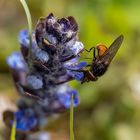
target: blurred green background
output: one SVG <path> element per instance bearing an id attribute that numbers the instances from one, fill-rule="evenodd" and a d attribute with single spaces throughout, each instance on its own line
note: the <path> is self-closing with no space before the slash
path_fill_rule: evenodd
<path id="1" fill-rule="evenodd" d="M 56 17 L 65 17 L 71 15 L 75 17 L 79 25 L 79 38 L 84 44 L 87 49 L 99 43 L 105 43 L 108 47 L 111 43 L 118 35 L 123 34 L 125 38 L 123 44 L 109 68 L 106 74 L 100 78 L 97 82 L 91 82 L 82 85 L 74 81 L 69 84 L 78 89 L 82 101 L 77 109 L 76 107 L 74 121 L 75 140 L 140 140 L 140 15 L 140 0 L 40 0 L 28 0 L 29 5 L 33 20 L 33 26 L 35 27 L 37 20 L 40 16 L 46 16 L 52 11 Z M 27 28 L 27 24 L 25 14 L 19 0 L 0 0 L 0 73 L 0 120 L 1 118 L 1 114 L 4 109 L 9 107 L 8 105 L 14 103 L 14 99 L 17 94 L 14 88 L 5 60 L 8 55 L 14 51 L 19 51 L 18 34 L 21 29 Z M 58 134 L 56 139 L 67 140 L 67 135 L 69 134 L 68 121 L 68 115 L 64 115 L 63 121 L 55 122 L 55 129 L 52 125 L 48 131 Z M 4 140 L 3 135 L 0 135 L 0 139 Z M 0 129 L 3 130 L 3 125 L 0 125 Z M 65 138 L 61 138 L 62 135 Z M 62 133 L 60 136 L 59 133 Z"/>

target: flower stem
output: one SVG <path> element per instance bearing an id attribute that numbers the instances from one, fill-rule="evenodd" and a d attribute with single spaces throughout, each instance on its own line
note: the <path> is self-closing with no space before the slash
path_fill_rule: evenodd
<path id="1" fill-rule="evenodd" d="M 16 120 L 14 120 L 14 122 L 12 126 L 10 138 L 10 140 L 16 140 Z"/>
<path id="2" fill-rule="evenodd" d="M 70 112 L 70 140 L 74 140 L 74 138 L 73 125 L 74 124 L 73 121 L 74 112 L 73 103 L 73 94 L 71 94 L 71 99 Z"/>
<path id="3" fill-rule="evenodd" d="M 27 4 L 25 0 L 20 0 L 21 3 L 25 11 L 27 19 L 28 24 L 29 34 L 30 45 L 28 55 L 28 65 L 31 66 L 31 62 L 30 61 L 31 57 L 32 43 L 32 20 L 30 12 Z"/>

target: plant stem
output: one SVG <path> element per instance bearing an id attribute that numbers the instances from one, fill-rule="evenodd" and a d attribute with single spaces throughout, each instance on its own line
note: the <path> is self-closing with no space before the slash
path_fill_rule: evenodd
<path id="1" fill-rule="evenodd" d="M 14 120 L 14 122 L 12 126 L 10 138 L 10 140 L 16 140 L 16 120 Z"/>
<path id="2" fill-rule="evenodd" d="M 73 103 L 73 94 L 71 95 L 71 99 L 70 112 L 70 140 L 74 140 L 74 138 L 73 125 L 74 124 L 73 121 L 74 112 Z"/>
<path id="3" fill-rule="evenodd" d="M 28 55 L 28 62 L 29 68 L 31 66 L 31 62 L 30 61 L 31 57 L 32 45 L 32 22 L 31 18 L 32 20 L 31 16 L 28 6 L 25 0 L 20 0 L 21 3 L 25 11 L 27 19 L 28 24 L 29 34 L 30 45 Z"/>

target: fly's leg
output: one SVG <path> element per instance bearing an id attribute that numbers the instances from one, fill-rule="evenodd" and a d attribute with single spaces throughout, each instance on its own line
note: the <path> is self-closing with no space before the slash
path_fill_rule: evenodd
<path id="1" fill-rule="evenodd" d="M 81 84 L 86 83 L 84 82 L 96 81 L 98 78 L 94 76 L 90 70 L 85 70 L 84 72 L 84 76 L 81 82 Z"/>
<path id="2" fill-rule="evenodd" d="M 96 48 L 94 46 L 89 49 L 90 50 L 84 49 L 84 50 L 88 52 L 92 52 L 90 51 L 93 50 L 93 58 L 95 59 L 96 54 L 96 50 L 95 52 Z"/>
<path id="3" fill-rule="evenodd" d="M 67 69 L 69 70 L 79 72 L 83 72 L 84 76 L 81 82 L 81 84 L 85 83 L 86 82 L 92 81 L 96 81 L 98 78 L 94 76 L 90 70 L 86 70 L 82 69 L 81 70 L 77 70 Z"/>
<path id="4" fill-rule="evenodd" d="M 95 47 L 91 47 L 93 48 L 88 49 L 90 50 L 84 49 L 86 52 L 91 52 L 92 49 L 94 49 L 93 52 L 93 58 L 82 57 L 79 55 L 77 55 L 81 58 L 86 59 L 91 59 L 95 58 Z"/>
<path id="5" fill-rule="evenodd" d="M 93 48 L 92 46 L 89 50 L 85 49 L 84 50 L 88 52 L 89 52 L 93 49 L 95 49 L 94 45 Z"/>

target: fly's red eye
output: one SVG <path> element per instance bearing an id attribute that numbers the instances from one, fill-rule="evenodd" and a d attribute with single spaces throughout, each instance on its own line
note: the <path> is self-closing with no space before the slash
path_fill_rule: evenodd
<path id="1" fill-rule="evenodd" d="M 98 54 L 99 58 L 101 56 L 106 52 L 107 48 L 105 45 L 102 44 L 97 46 Z"/>

